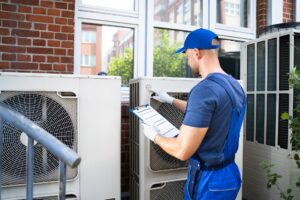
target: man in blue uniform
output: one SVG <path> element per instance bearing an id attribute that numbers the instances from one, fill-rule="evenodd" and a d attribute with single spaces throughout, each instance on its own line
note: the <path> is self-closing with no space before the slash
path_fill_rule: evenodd
<path id="1" fill-rule="evenodd" d="M 218 58 L 219 41 L 217 35 L 210 30 L 202 29 L 197 29 L 189 34 L 186 39 L 182 48 L 176 51 L 176 53 L 185 53 L 188 59 L 188 63 L 192 70 L 203 78 L 190 92 L 187 102 L 174 98 L 163 92 L 157 92 L 154 98 L 165 103 L 169 103 L 185 112 L 184 119 L 178 136 L 174 138 L 167 138 L 160 135 L 154 126 L 150 126 L 144 125 L 144 132 L 146 136 L 157 144 L 169 154 L 181 160 L 185 160 L 189 159 L 188 175 L 185 190 L 184 199 L 189 200 L 195 199 L 200 200 L 235 200 L 241 185 L 241 178 L 239 170 L 234 161 L 238 146 L 240 130 L 244 115 L 246 102 L 246 97 L 244 92 L 239 83 L 232 77 L 224 72 L 221 67 Z"/>

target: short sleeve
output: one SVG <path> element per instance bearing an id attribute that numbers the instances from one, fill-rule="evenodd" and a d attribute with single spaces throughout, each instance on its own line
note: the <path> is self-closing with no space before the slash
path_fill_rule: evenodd
<path id="1" fill-rule="evenodd" d="M 203 87 L 200 83 L 200 85 L 193 89 L 190 94 L 183 122 L 184 125 L 187 125 L 192 127 L 203 128 L 209 127 L 213 114 L 217 104 L 217 96 L 212 90 L 212 89 L 204 85 Z"/>

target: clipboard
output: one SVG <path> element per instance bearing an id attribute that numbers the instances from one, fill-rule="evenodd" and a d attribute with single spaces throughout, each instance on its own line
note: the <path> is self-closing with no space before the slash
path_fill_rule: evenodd
<path id="1" fill-rule="evenodd" d="M 165 118 L 152 107 L 150 105 L 146 104 L 147 105 L 142 105 L 130 110 L 133 114 L 137 116 L 142 122 L 150 126 L 153 126 L 159 130 L 159 134 L 165 137 L 175 137 L 179 134 L 179 130 Z"/>

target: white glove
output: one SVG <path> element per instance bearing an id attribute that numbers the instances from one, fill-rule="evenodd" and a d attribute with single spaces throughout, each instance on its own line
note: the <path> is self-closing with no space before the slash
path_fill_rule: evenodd
<path id="1" fill-rule="evenodd" d="M 165 92 L 159 91 L 157 92 L 155 92 L 155 96 L 153 96 L 153 98 L 162 103 L 167 103 L 172 104 L 174 99 L 174 97 L 172 97 Z"/>
<path id="2" fill-rule="evenodd" d="M 154 142 L 156 135 L 159 134 L 160 131 L 159 130 L 157 127 L 149 125 L 143 123 L 142 126 L 143 124 L 143 128 L 145 136 L 150 139 L 150 140 Z"/>

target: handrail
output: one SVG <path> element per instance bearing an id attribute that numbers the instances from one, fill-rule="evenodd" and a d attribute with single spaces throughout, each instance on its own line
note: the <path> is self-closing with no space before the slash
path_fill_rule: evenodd
<path id="1" fill-rule="evenodd" d="M 1 160 L 3 148 L 2 146 L 3 128 L 3 120 L 19 129 L 28 135 L 27 160 L 27 199 L 32 199 L 33 185 L 33 159 L 33 145 L 33 141 L 36 141 L 46 148 L 55 156 L 60 160 L 60 186 L 59 199 L 64 199 L 65 194 L 66 174 L 66 164 L 72 168 L 76 167 L 81 163 L 81 159 L 77 153 L 48 132 L 26 117 L 18 112 L 9 108 L 6 104 L 0 102 L 0 158 Z M 1 200 L 1 165 L 2 161 L 0 164 L 0 200 Z"/>

